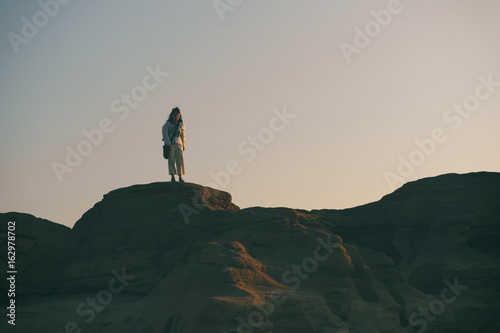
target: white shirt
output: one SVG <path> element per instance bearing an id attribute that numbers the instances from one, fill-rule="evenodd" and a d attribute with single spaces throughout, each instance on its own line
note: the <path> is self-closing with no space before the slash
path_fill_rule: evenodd
<path id="1" fill-rule="evenodd" d="M 164 141 L 166 145 L 170 145 L 171 144 L 182 146 L 184 149 L 185 145 L 185 126 L 183 122 L 182 123 L 178 123 L 179 125 L 178 129 L 175 134 L 173 138 L 172 142 L 170 142 L 170 137 L 172 136 L 172 132 L 175 128 L 178 125 L 168 121 L 163 125 L 162 130 L 163 141 Z"/>

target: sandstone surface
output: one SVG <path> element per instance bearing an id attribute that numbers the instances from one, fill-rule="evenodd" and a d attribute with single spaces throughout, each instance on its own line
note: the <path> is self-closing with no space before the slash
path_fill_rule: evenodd
<path id="1" fill-rule="evenodd" d="M 222 333 L 247 332 L 285 333 L 387 333 L 392 332 L 481 333 L 500 332 L 500 174 L 483 172 L 461 175 L 449 174 L 409 183 L 377 202 L 345 210 L 312 210 L 255 207 L 242 209 L 233 204 L 231 194 L 189 183 L 157 183 L 127 187 L 110 192 L 78 220 L 72 229 L 25 214 L 17 213 L 0 214 L 0 236 L 6 233 L 6 222 L 15 220 L 17 225 L 18 301 L 16 329 L 0 322 L 0 332 L 107 332 L 187 333 L 191 332 Z M 6 259 L 0 258 L 0 270 L 6 271 Z M 2 254 L 5 249 L 5 239 L 1 238 Z M 5 305 L 6 295 L 1 295 L 0 299 Z M 3 279 L 2 290 L 8 287 Z"/>

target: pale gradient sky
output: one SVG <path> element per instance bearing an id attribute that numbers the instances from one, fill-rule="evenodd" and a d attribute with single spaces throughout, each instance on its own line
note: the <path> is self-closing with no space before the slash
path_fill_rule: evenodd
<path id="1" fill-rule="evenodd" d="M 348 63 L 339 46 L 343 42 L 353 44 L 356 26 L 362 28 L 373 19 L 369 11 L 385 9 L 390 1 L 354 1 L 245 0 L 221 21 L 211 1 L 171 1 L 149 0 L 69 1 L 16 53 L 7 36 L 11 32 L 21 35 L 24 16 L 30 21 L 41 8 L 37 1 L 2 1 L 0 7 L 0 75 L 1 131 L 0 212 L 21 211 L 71 226 L 106 193 L 120 187 L 168 180 L 167 162 L 161 156 L 161 128 L 173 106 L 180 106 L 186 126 L 186 180 L 203 185 L 213 182 L 209 173 L 224 170 L 228 162 L 235 159 L 242 169 L 222 189 L 232 194 L 234 203 L 243 208 L 254 206 L 312 209 L 352 207 L 377 200 L 393 191 L 384 176 L 387 171 L 397 173 L 400 155 L 407 158 L 417 147 L 414 140 L 430 138 L 434 128 L 442 128 L 447 138 L 404 181 L 409 181 L 450 172 L 500 171 L 500 86 L 456 129 L 442 118 L 446 110 L 475 92 L 480 76 L 500 82 L 500 2 L 496 0 L 401 1 L 402 11 Z M 102 118 L 110 118 L 116 128 L 60 182 L 51 165 L 55 161 L 65 164 L 66 146 L 75 148 L 84 137 L 81 130 L 97 128 Z M 110 108 L 113 101 L 142 83 L 148 66 L 171 74 L 123 120 Z M 237 147 L 267 126 L 274 116 L 273 109 L 284 110 L 296 117 L 249 163 Z"/>

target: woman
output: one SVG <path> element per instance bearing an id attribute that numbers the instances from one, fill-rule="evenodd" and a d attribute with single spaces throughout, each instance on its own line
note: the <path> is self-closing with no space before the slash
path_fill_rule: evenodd
<path id="1" fill-rule="evenodd" d="M 185 149 L 185 128 L 179 108 L 175 106 L 172 110 L 167 121 L 162 128 L 163 141 L 168 147 L 169 145 L 170 153 L 168 161 L 169 169 L 169 173 L 171 176 L 171 181 L 174 182 L 176 181 L 174 176 L 175 174 L 179 175 L 179 182 L 184 182 L 182 176 L 185 172 L 184 167 L 184 158 L 183 153 Z"/>

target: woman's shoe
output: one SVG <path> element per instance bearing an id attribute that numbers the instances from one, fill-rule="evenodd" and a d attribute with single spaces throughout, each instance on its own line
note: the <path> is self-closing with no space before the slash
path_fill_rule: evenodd
<path id="1" fill-rule="evenodd" d="M 180 177 L 179 180 L 179 182 L 184 183 L 185 182 L 183 178 Z"/>
<path id="2" fill-rule="evenodd" d="M 174 175 L 172 175 L 171 178 L 171 182 L 176 182 Z"/>

